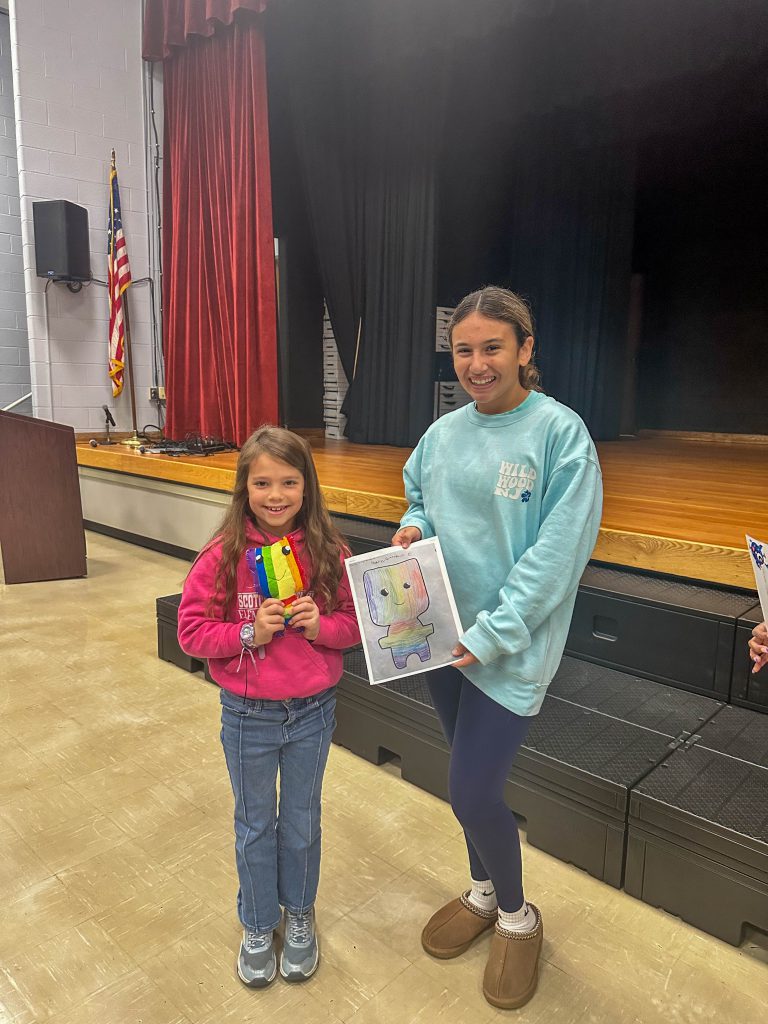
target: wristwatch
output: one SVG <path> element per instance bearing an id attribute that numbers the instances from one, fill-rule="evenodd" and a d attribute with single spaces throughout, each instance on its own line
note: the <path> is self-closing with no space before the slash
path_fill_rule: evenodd
<path id="1" fill-rule="evenodd" d="M 241 625 L 239 633 L 242 646 L 246 648 L 252 648 L 255 646 L 254 641 L 255 633 L 253 623 L 249 622 L 246 622 Z"/>

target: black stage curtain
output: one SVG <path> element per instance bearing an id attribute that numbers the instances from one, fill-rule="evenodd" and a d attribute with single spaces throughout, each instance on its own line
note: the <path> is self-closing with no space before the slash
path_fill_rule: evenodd
<path id="1" fill-rule="evenodd" d="M 443 125 L 445 83 L 444 60 L 410 63 L 384 75 L 371 73 L 388 41 L 372 30 L 371 9 L 331 0 L 323 6 L 277 5 L 269 27 L 272 58 L 286 69 L 295 137 L 326 303 L 350 389 L 345 407 L 348 438 L 356 443 L 414 445 L 432 420 L 436 281 L 437 169 Z M 302 11 L 301 32 L 294 18 Z"/>
<path id="2" fill-rule="evenodd" d="M 546 392 L 580 413 L 596 440 L 615 438 L 619 432 L 622 373 L 627 334 L 634 227 L 636 157 L 633 143 L 602 141 L 585 146 L 573 131 L 573 124 L 554 117 L 528 134 L 525 149 L 514 161 L 511 171 L 512 201 L 509 224 L 510 252 L 509 285 L 529 298 L 534 314 L 539 362 Z"/>

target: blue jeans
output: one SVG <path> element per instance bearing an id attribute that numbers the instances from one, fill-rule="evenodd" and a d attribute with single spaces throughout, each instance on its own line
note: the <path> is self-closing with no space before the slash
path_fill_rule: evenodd
<path id="1" fill-rule="evenodd" d="M 319 879 L 321 844 L 321 794 L 322 782 L 335 722 L 335 686 L 310 697 L 281 700 L 245 699 L 221 688 L 222 722 L 221 737 L 235 800 L 235 851 L 239 879 L 238 914 L 243 927 L 260 933 L 278 927 L 281 906 L 296 914 L 310 909 L 315 901 Z M 278 769 L 280 773 L 279 808 L 277 803 L 276 784 Z"/>
<path id="2" fill-rule="evenodd" d="M 430 694 L 451 751 L 449 767 L 449 792 L 452 809 L 464 830 L 472 878 L 478 880 L 492 879 L 500 908 L 511 913 L 519 910 L 524 902 L 520 840 L 515 816 L 504 802 L 504 788 L 511 766 L 533 719 L 519 716 L 497 703 L 477 688 L 458 669 L 448 666 L 429 673 L 427 679 Z"/>

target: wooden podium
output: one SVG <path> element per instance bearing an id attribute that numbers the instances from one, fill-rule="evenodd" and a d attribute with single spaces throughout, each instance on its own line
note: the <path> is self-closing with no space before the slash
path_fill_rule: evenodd
<path id="1" fill-rule="evenodd" d="M 74 428 L 9 412 L 0 412 L 0 547 L 6 585 L 87 576 L 85 541 L 75 446 Z"/>

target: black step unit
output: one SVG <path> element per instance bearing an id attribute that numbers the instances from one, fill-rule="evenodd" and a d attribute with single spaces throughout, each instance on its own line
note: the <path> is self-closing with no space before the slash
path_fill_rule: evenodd
<path id="1" fill-rule="evenodd" d="M 736 620 L 753 606 L 755 596 L 743 592 L 702 586 L 674 580 L 590 565 L 582 576 L 566 647 L 567 654 L 674 686 L 725 700 L 729 698 Z"/>
<path id="2" fill-rule="evenodd" d="M 390 546 L 391 539 L 398 528 L 398 523 L 390 523 L 358 517 L 340 515 L 333 513 L 331 517 L 333 524 L 340 532 L 347 542 L 354 555 L 360 554 Z"/>
<path id="3" fill-rule="evenodd" d="M 686 736 L 696 732 L 723 707 L 722 703 L 709 697 L 673 688 L 657 682 L 565 655 L 547 693 L 551 695 L 671 737 Z"/>
<path id="4" fill-rule="evenodd" d="M 156 598 L 156 605 L 158 645 L 158 657 L 192 673 L 203 671 L 206 681 L 215 683 L 209 672 L 207 660 L 194 658 L 186 654 L 180 647 L 178 640 L 178 611 L 181 598 L 180 594 Z"/>
<path id="5" fill-rule="evenodd" d="M 158 641 L 158 657 L 190 672 L 195 672 L 203 670 L 203 661 L 187 655 L 180 647 L 178 641 L 178 612 L 181 598 L 181 594 L 156 598 L 157 629 Z"/>
<path id="6" fill-rule="evenodd" d="M 740 707 L 725 706 L 709 721 L 703 725 L 697 736 L 693 737 L 691 742 L 701 746 L 760 767 L 768 769 L 768 717 Z"/>
<path id="7" fill-rule="evenodd" d="M 768 665 L 756 674 L 752 673 L 753 664 L 750 658 L 747 644 L 751 637 L 753 628 L 764 620 L 761 608 L 758 604 L 737 619 L 735 644 L 734 648 L 731 699 L 734 704 L 768 713 Z"/>
<path id="8" fill-rule="evenodd" d="M 515 813 L 526 820 L 528 842 L 580 867 L 615 886 L 621 886 L 629 793 L 632 785 L 672 752 L 680 723 L 687 725 L 687 737 L 720 707 L 715 701 L 671 690 L 663 708 L 665 687 L 643 679 L 631 698 L 635 679 L 568 658 L 562 671 L 562 690 L 571 697 L 547 696 L 540 714 L 534 720 L 508 781 L 505 797 Z M 402 777 L 446 799 L 448 751 L 422 675 L 374 687 L 369 686 L 363 653 L 355 651 L 345 654 L 345 674 L 338 689 L 336 741 L 378 765 L 391 753 L 401 756 Z M 612 700 L 621 704 L 626 719 L 668 716 L 663 729 L 653 729 L 573 703 L 579 688 L 585 690 L 580 699 L 595 704 Z"/>
<path id="9" fill-rule="evenodd" d="M 713 744 L 727 737 L 728 728 L 718 736 L 718 717 L 736 709 L 724 708 L 704 730 L 698 743 L 684 745 L 637 786 L 631 795 L 625 883 L 626 892 L 672 913 L 699 928 L 736 946 L 742 943 L 746 925 L 768 932 L 768 768 L 703 746 L 709 729 Z M 742 711 L 764 721 L 765 717 L 753 712 Z M 745 752 L 753 745 L 749 739 Z"/>

